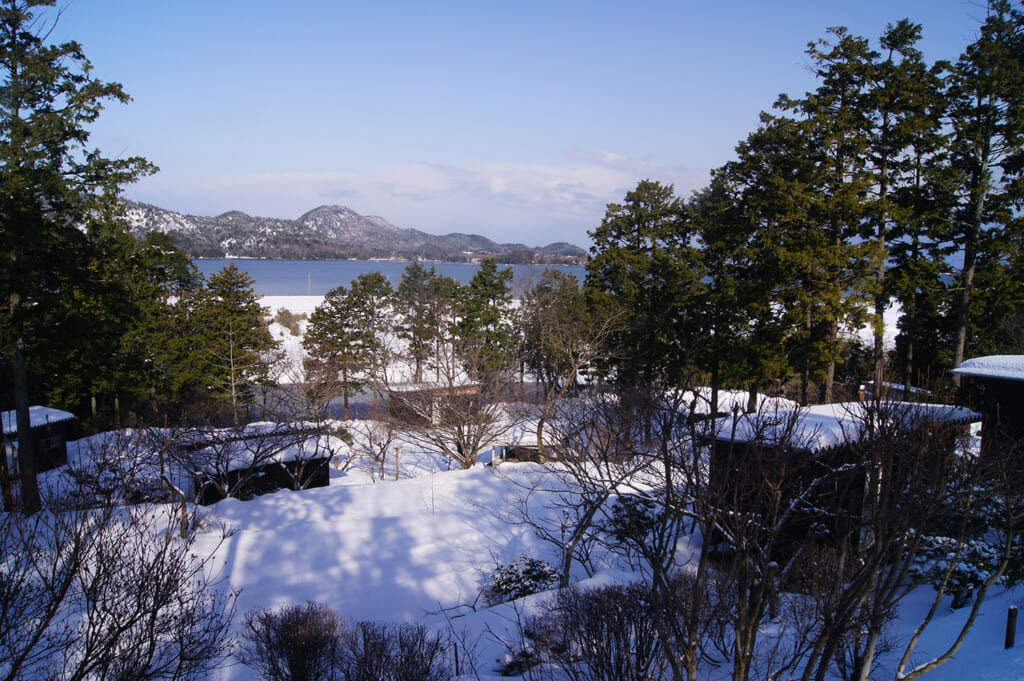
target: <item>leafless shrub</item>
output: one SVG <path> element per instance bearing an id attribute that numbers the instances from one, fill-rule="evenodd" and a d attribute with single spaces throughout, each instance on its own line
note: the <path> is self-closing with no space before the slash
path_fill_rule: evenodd
<path id="1" fill-rule="evenodd" d="M 308 316 L 305 312 L 297 314 L 282 307 L 278 309 L 273 319 L 273 321 L 279 324 L 288 330 L 291 335 L 296 336 L 300 336 L 300 322 L 308 320 Z"/>
<path id="2" fill-rule="evenodd" d="M 449 645 L 443 637 L 421 625 L 404 624 L 396 625 L 367 621 L 350 625 L 334 611 L 323 604 L 308 602 L 304 604 L 247 613 L 243 647 L 239 656 L 242 662 L 256 670 L 265 681 L 441 681 L 450 678 L 447 656 Z"/>
<path id="3" fill-rule="evenodd" d="M 244 641 L 239 656 L 242 663 L 254 669 L 267 681 L 316 681 L 339 678 L 343 648 L 349 634 L 342 619 L 332 609 L 312 601 L 302 604 L 245 613 Z"/>
<path id="4" fill-rule="evenodd" d="M 372 480 L 384 480 L 386 475 L 386 467 L 389 460 L 393 461 L 394 479 L 398 480 L 400 476 L 399 459 L 401 449 L 397 439 L 397 434 L 393 425 L 386 421 L 363 420 L 352 423 L 349 429 L 352 440 L 351 451 L 353 460 L 361 460 L 368 464 Z"/>
<path id="5" fill-rule="evenodd" d="M 225 594 L 210 572 L 210 558 L 198 555 L 193 532 L 179 538 L 171 516 L 174 510 L 163 514 L 143 506 L 45 510 L 27 518 L 14 514 L 0 515 L 0 552 L 4 563 L 0 575 L 0 677 L 8 681 L 36 679 L 160 679 L 177 681 L 204 678 L 210 668 L 224 660 L 231 646 L 226 634 L 233 612 L 234 594 Z"/>
<path id="6" fill-rule="evenodd" d="M 528 633 L 532 636 L 543 659 L 558 668 L 572 681 L 618 681 L 622 679 L 661 679 L 667 667 L 664 648 L 660 645 L 650 613 L 650 588 L 643 584 L 628 584 L 585 589 L 570 587 L 563 589 L 542 604 L 542 614 L 527 623 Z"/>
<path id="7" fill-rule="evenodd" d="M 360 622 L 352 633 L 346 653 L 343 676 L 344 681 L 443 681 L 449 679 L 451 674 L 447 661 L 448 643 L 443 637 L 421 625 L 409 624 L 394 625 L 375 622 Z"/>

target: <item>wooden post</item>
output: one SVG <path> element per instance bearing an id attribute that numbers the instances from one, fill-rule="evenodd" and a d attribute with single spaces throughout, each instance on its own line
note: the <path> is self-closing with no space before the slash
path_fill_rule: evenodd
<path id="1" fill-rule="evenodd" d="M 1018 610 L 1016 606 L 1010 606 L 1008 610 L 1004 649 L 1009 649 L 1013 647 L 1015 643 L 1015 638 Z"/>

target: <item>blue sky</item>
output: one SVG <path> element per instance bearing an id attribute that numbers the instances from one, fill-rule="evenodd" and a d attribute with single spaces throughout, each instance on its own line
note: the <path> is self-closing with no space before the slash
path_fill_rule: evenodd
<path id="1" fill-rule="evenodd" d="M 79 40 L 100 78 L 121 82 L 134 101 L 109 107 L 93 127 L 91 143 L 110 156 L 145 155 L 162 171 L 127 189 L 126 196 L 181 212 L 210 216 L 237 209 L 253 215 L 293 218 L 322 204 L 338 204 L 430 233 L 471 232 L 536 246 L 564 240 L 586 247 L 607 206 L 646 177 L 673 184 L 683 197 L 707 183 L 709 171 L 732 158 L 734 146 L 757 126 L 758 112 L 769 109 L 780 92 L 798 96 L 816 85 L 807 68 L 806 45 L 839 24 L 875 41 L 887 24 L 906 17 L 924 26 L 923 50 L 928 59 L 955 59 L 974 36 L 983 10 L 974 0 L 831 0 L 624 2 L 448 1 L 425 2 L 282 0 L 71 0 L 52 38 Z"/>

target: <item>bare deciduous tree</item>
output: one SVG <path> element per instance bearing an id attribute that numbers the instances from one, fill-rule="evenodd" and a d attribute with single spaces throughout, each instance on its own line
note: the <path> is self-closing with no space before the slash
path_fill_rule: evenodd
<path id="1" fill-rule="evenodd" d="M 180 510 L 172 503 L 162 507 L 102 503 L 93 486 L 83 496 L 72 477 L 70 487 L 46 499 L 46 509 L 29 518 L 10 513 L 0 515 L 0 551 L 4 566 L 0 573 L 0 677 L 6 681 L 46 678 L 58 680 L 141 679 L 185 680 L 205 678 L 208 671 L 226 658 L 232 646 L 227 635 L 236 596 L 226 591 L 213 572 L 213 551 L 198 548 L 195 523 L 181 537 L 175 522 Z M 108 477 L 105 470 L 80 478 L 88 484 Z M 108 502 L 121 495 L 111 493 Z"/>
<path id="2" fill-rule="evenodd" d="M 472 468 L 479 454 L 515 425 L 515 412 L 508 408 L 512 393 L 511 377 L 503 371 L 473 371 L 472 366 L 482 367 L 486 357 L 477 353 L 460 353 L 457 357 L 449 347 L 450 356 L 435 367 L 440 381 L 429 384 L 392 385 L 388 389 L 388 413 L 386 418 L 409 444 L 440 452 L 464 469 Z"/>

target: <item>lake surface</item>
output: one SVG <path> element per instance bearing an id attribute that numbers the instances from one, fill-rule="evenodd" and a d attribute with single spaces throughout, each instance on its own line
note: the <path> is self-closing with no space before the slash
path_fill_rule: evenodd
<path id="1" fill-rule="evenodd" d="M 206 277 L 219 271 L 231 263 L 248 274 L 254 281 L 254 292 L 261 296 L 291 296 L 324 295 L 331 289 L 340 285 L 350 286 L 351 281 L 361 274 L 379 271 L 389 279 L 394 287 L 398 285 L 405 269 L 412 261 L 289 260 L 220 259 L 196 259 L 195 263 L 199 271 Z M 585 268 L 580 266 L 509 265 L 499 265 L 499 270 L 509 266 L 513 270 L 517 289 L 527 284 L 549 267 L 575 276 L 582 285 L 585 275 Z M 433 267 L 438 273 L 448 276 L 463 284 L 468 283 L 477 271 L 479 265 L 466 263 L 445 263 L 420 261 L 425 268 Z"/>

